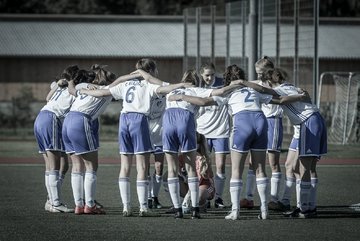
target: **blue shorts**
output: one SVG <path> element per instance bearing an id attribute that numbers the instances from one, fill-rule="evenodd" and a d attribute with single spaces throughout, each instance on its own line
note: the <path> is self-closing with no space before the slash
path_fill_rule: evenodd
<path id="1" fill-rule="evenodd" d="M 95 138 L 96 144 L 97 149 L 100 146 L 99 141 L 99 120 L 98 118 L 92 121 L 92 130 Z"/>
<path id="2" fill-rule="evenodd" d="M 291 142 L 289 146 L 289 150 L 296 151 L 299 149 L 299 139 L 295 138 L 292 138 Z"/>
<path id="3" fill-rule="evenodd" d="M 162 133 L 163 148 L 164 152 L 170 152 L 174 153 L 183 152 L 188 152 L 193 151 L 197 149 L 195 120 L 193 113 L 184 109 L 178 108 L 171 108 L 166 110 L 163 116 L 163 135 Z"/>
<path id="4" fill-rule="evenodd" d="M 229 138 L 207 138 L 206 137 L 208 146 L 210 153 L 213 149 L 215 153 L 222 153 L 226 154 L 230 153 L 229 142 Z"/>
<path id="5" fill-rule="evenodd" d="M 34 132 L 38 145 L 39 149 L 39 153 L 46 153 L 46 151 L 59 151 L 64 152 L 64 147 L 62 139 L 62 124 L 60 119 L 53 112 L 44 110 L 37 115 L 34 125 Z"/>
<path id="6" fill-rule="evenodd" d="M 299 156 L 319 156 L 323 155 L 327 153 L 327 132 L 325 122 L 323 118 L 318 111 L 312 115 L 304 122 L 300 126 L 299 150 Z"/>
<path id="7" fill-rule="evenodd" d="M 271 118 L 267 118 L 268 128 L 268 133 L 267 131 L 268 139 L 267 150 L 279 152 L 281 151 L 281 147 L 283 139 L 283 131 L 282 118 L 276 117 L 269 117 Z"/>
<path id="8" fill-rule="evenodd" d="M 120 154 L 140 154 L 144 153 L 153 152 L 153 147 L 151 143 L 150 136 L 149 126 L 147 118 L 144 114 L 131 112 L 132 113 L 121 113 L 119 120 L 119 146 Z"/>
<path id="9" fill-rule="evenodd" d="M 261 151 L 261 150 L 265 151 L 267 148 L 267 129 L 268 129 L 266 117 L 264 116 L 263 112 L 247 111 L 242 111 L 237 113 L 233 117 L 233 142 L 231 150 L 239 152 L 247 152 L 250 150 Z"/>
<path id="10" fill-rule="evenodd" d="M 63 126 L 62 135 L 65 146 L 66 153 L 74 153 L 78 155 L 87 153 L 97 151 L 97 139 L 94 133 L 92 126 L 93 122 L 90 116 L 80 112 L 71 111 L 65 118 Z"/>

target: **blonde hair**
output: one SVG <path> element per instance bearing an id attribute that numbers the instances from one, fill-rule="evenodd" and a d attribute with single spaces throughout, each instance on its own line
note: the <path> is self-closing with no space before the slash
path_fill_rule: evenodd
<path id="1" fill-rule="evenodd" d="M 274 64 L 271 59 L 267 56 L 264 56 L 255 63 L 255 67 L 256 67 L 264 71 L 268 69 L 272 69 L 274 68 Z"/>

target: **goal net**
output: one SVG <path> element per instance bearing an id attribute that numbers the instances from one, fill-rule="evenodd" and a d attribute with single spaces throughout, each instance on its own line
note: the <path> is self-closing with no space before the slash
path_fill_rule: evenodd
<path id="1" fill-rule="evenodd" d="M 359 128 L 360 122 L 359 109 L 360 111 L 359 95 L 360 77 L 360 73 L 348 72 L 326 72 L 321 75 L 320 80 L 320 87 L 319 92 L 318 105 L 327 123 L 328 131 L 328 142 L 336 144 L 345 144 L 358 143 L 360 138 Z"/>

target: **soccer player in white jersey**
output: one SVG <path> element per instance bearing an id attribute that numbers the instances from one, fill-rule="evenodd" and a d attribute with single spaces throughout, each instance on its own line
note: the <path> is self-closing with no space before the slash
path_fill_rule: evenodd
<path id="1" fill-rule="evenodd" d="M 162 116 L 165 109 L 166 104 L 166 100 L 165 95 L 161 96 L 155 95 L 151 100 L 150 113 L 148 117 L 151 141 L 154 148 L 153 157 L 154 155 L 154 173 L 150 176 L 150 162 L 148 169 L 149 181 L 148 202 L 149 208 L 163 208 L 158 199 L 159 192 L 162 184 L 162 179 L 164 161 L 165 155 L 163 151 L 162 138 Z M 164 82 L 163 85 L 169 85 L 169 83 Z"/>
<path id="2" fill-rule="evenodd" d="M 316 216 L 316 193 L 318 180 L 316 176 L 316 163 L 321 156 L 327 153 L 327 134 L 325 122 L 318 109 L 315 104 L 297 101 L 293 103 L 282 105 L 284 112 L 289 118 L 293 125 L 300 125 L 299 152 L 299 157 L 300 187 L 300 208 L 297 208 L 288 215 L 292 217 L 306 218 Z M 273 89 L 269 89 L 261 86 L 250 86 L 261 92 L 265 92 L 274 95 L 287 96 L 291 96 L 299 94 L 299 89 L 292 84 L 284 82 L 284 78 L 281 70 L 275 69 L 266 72 L 265 75 L 269 75 L 272 80 Z M 312 174 L 310 173 L 314 173 L 314 179 L 311 178 Z"/>
<path id="3" fill-rule="evenodd" d="M 282 175 L 280 165 L 280 156 L 281 148 L 283 137 L 283 129 L 282 120 L 283 112 L 282 108 L 278 105 L 274 104 L 262 104 L 262 111 L 263 111 L 268 123 L 268 134 L 267 155 L 269 163 L 272 173 L 270 184 L 270 200 L 268 204 L 269 210 L 281 210 L 278 197 Z M 271 83 L 264 77 L 263 73 L 267 70 L 275 68 L 272 62 L 266 55 L 255 63 L 255 68 L 257 75 L 258 73 L 259 84 L 271 88 Z"/>
<path id="4" fill-rule="evenodd" d="M 216 173 L 214 178 L 215 184 L 215 198 L 214 204 L 215 208 L 224 208 L 225 206 L 222 197 L 225 184 L 226 175 L 225 174 L 225 167 L 226 157 L 230 152 L 229 144 L 230 128 L 230 117 L 228 111 L 227 105 L 210 105 L 212 106 L 200 107 L 199 114 L 196 119 L 197 125 L 197 131 L 201 134 L 205 136 L 208 144 L 208 148 L 210 151 L 214 150 L 215 155 Z M 224 87 L 223 79 L 215 76 L 215 66 L 211 63 L 206 63 L 201 66 L 200 71 L 201 80 L 199 85 L 203 88 L 212 89 L 218 89 Z"/>
<path id="5" fill-rule="evenodd" d="M 240 217 L 239 213 L 240 207 L 239 203 L 242 186 L 242 174 L 244 169 L 244 165 L 248 152 L 250 151 L 252 163 L 256 172 L 256 179 L 257 187 L 261 202 L 259 219 L 268 219 L 267 195 L 268 181 L 265 170 L 265 165 L 267 141 L 267 121 L 265 116 L 261 109 L 261 103 L 284 103 L 302 98 L 302 95 L 297 95 L 292 98 L 274 99 L 274 96 L 261 94 L 251 88 L 246 87 L 232 92 L 228 97 L 228 104 L 233 116 L 233 138 L 231 151 L 232 173 L 230 183 L 230 190 L 232 205 L 232 211 L 224 219 L 236 220 Z M 250 82 L 243 80 L 246 77 L 244 71 L 236 65 L 232 65 L 226 68 L 224 75 L 224 79 L 227 85 L 231 82 L 236 84 L 238 79 L 243 79 L 239 82 L 246 83 Z M 258 85 L 254 83 L 252 85 Z"/>
<path id="6" fill-rule="evenodd" d="M 69 92 L 67 81 L 64 77 L 68 74 L 72 76 L 78 71 L 78 66 L 70 66 L 65 69 L 62 75 L 61 74 L 62 79 L 58 80 L 49 93 L 47 99 L 47 104 L 42 108 L 35 121 L 34 126 L 34 132 L 39 148 L 39 153 L 42 154 L 45 161 L 45 184 L 48 195 L 48 200 L 45 204 L 45 210 L 52 212 L 73 212 L 74 210 L 69 208 L 65 205 L 62 202 L 60 194 L 61 183 L 60 174 L 60 165 L 62 153 L 65 153 L 61 135 L 62 127 L 62 123 L 71 106 L 75 99 Z"/>
<path id="7" fill-rule="evenodd" d="M 98 163 L 98 146 L 99 148 L 98 138 L 92 126 L 94 122 L 105 109 L 112 99 L 111 97 L 97 98 L 88 95 L 82 92 L 82 90 L 77 90 L 75 94 L 76 98 L 68 114 L 65 119 L 62 134 L 64 141 L 66 152 L 71 155 L 72 163 L 72 171 L 71 180 L 73 193 L 75 204 L 75 214 L 105 214 L 104 210 L 96 205 L 95 200 Z M 106 70 L 102 69 L 103 70 L 95 73 L 95 82 L 100 83 L 111 83 L 114 79 L 114 75 L 108 75 Z M 94 81 L 87 70 L 80 70 L 75 78 L 84 80 L 84 82 Z M 85 83 L 78 85 L 78 88 L 86 88 L 88 84 Z M 101 85 L 100 89 L 109 87 Z M 73 85 L 71 80 L 68 85 Z M 113 78 L 107 78 L 111 76 Z"/>
<path id="8" fill-rule="evenodd" d="M 137 73 L 141 74 L 144 80 L 135 77 L 123 83 L 121 83 L 108 89 L 89 90 L 85 90 L 84 93 L 97 97 L 103 97 L 107 96 L 111 98 L 119 99 L 123 99 L 123 108 L 120 115 L 119 126 L 119 144 L 121 159 L 121 165 L 119 177 L 119 185 L 120 193 L 123 205 L 123 216 L 131 216 L 130 191 L 130 173 L 133 156 L 135 155 L 136 159 L 137 173 L 137 191 L 140 208 L 139 216 L 155 216 L 156 214 L 149 211 L 147 199 L 148 195 L 148 186 L 147 169 L 151 152 L 153 152 L 153 147 L 150 139 L 149 126 L 147 118 L 150 112 L 150 102 L 151 98 L 158 94 L 165 94 L 176 88 L 183 86 L 182 84 L 162 86 L 148 82 L 156 80 L 163 83 L 148 73 L 156 75 L 157 69 L 155 61 L 151 59 L 141 59 L 136 63 Z"/>
<path id="9" fill-rule="evenodd" d="M 224 218 L 230 220 L 237 220 L 240 216 L 240 195 L 242 187 L 242 174 L 244 169 L 244 165 L 248 152 L 250 151 L 252 163 L 256 171 L 256 179 L 258 191 L 261 202 L 261 213 L 258 218 L 264 219 L 268 219 L 267 194 L 268 181 L 265 170 L 265 166 L 267 139 L 267 121 L 261 109 L 261 104 L 270 102 L 273 96 L 261 94 L 250 88 L 244 88 L 233 91 L 228 97 L 228 104 L 233 117 L 233 138 L 231 150 L 231 156 L 232 170 L 230 184 L 230 190 L 232 206 L 232 211 Z M 227 67 L 223 77 L 227 86 L 234 80 L 245 79 L 245 72 L 235 64 Z"/>
<path id="10" fill-rule="evenodd" d="M 179 168 L 178 154 L 180 151 L 183 155 L 188 176 L 188 182 L 193 210 L 192 215 L 192 219 L 200 219 L 199 200 L 199 180 L 196 171 L 195 165 L 197 144 L 196 139 L 196 124 L 194 114 L 197 110 L 197 106 L 211 105 L 216 103 L 213 98 L 209 97 L 212 91 L 196 88 L 186 88 L 184 89 L 177 89 L 168 94 L 165 112 L 163 116 L 163 147 L 168 165 L 168 183 L 169 191 L 173 205 L 176 210 L 175 214 L 175 218 L 183 218 L 183 214 L 181 206 L 179 189 L 178 166 Z M 199 78 L 194 70 L 189 70 L 184 73 L 181 82 L 188 83 L 198 86 Z M 192 97 L 196 101 L 191 103 L 189 101 Z M 206 98 L 198 97 L 200 94 L 204 97 L 209 96 Z"/>

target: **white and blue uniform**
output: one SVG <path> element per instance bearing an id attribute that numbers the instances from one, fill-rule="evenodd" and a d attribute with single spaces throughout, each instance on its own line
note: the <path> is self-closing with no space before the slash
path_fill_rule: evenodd
<path id="1" fill-rule="evenodd" d="M 279 152 L 281 151 L 281 147 L 283 139 L 283 129 L 282 120 L 283 112 L 282 108 L 278 105 L 274 104 L 262 104 L 261 108 L 264 113 L 264 114 L 267 119 L 268 125 L 268 139 L 267 150 L 269 150 Z M 271 87 L 265 83 L 261 81 L 258 83 L 263 86 L 267 87 Z"/>
<path id="2" fill-rule="evenodd" d="M 156 94 L 156 89 L 161 86 L 152 84 L 145 80 L 133 79 L 119 84 L 109 89 L 114 99 L 123 99 L 123 108 L 120 115 L 119 130 L 119 144 L 120 154 L 137 154 L 153 152 L 153 147 L 151 143 L 148 119 L 148 115 L 150 114 L 151 100 Z"/>
<path id="3" fill-rule="evenodd" d="M 233 137 L 232 150 L 239 152 L 247 152 L 250 150 L 266 150 L 267 144 L 267 127 L 268 129 L 266 118 L 261 109 L 261 104 L 270 102 L 273 96 L 262 94 L 251 88 L 243 87 L 243 88 L 233 91 L 228 98 L 228 104 L 233 117 Z"/>
<path id="4" fill-rule="evenodd" d="M 299 156 L 319 156 L 323 155 L 327 153 L 327 135 L 326 126 L 323 118 L 319 112 L 318 108 L 313 104 L 299 101 L 284 105 L 281 105 L 285 114 L 289 117 L 290 120 L 293 125 L 300 125 L 299 150 Z M 295 95 L 299 94 L 298 88 L 288 82 L 274 88 L 277 93 L 282 96 L 288 96 Z"/>
<path id="5" fill-rule="evenodd" d="M 197 132 L 204 135 L 207 141 L 208 145 L 210 151 L 214 150 L 215 153 L 229 153 L 230 151 L 229 147 L 230 125 L 230 118 L 227 105 L 216 106 L 216 105 L 209 106 L 201 107 L 200 106 L 199 115 L 197 118 Z M 211 85 L 204 87 L 211 90 L 221 88 L 223 87 L 223 80 L 220 78 L 215 78 L 214 83 Z"/>
<path id="6" fill-rule="evenodd" d="M 197 106 L 185 101 L 166 101 L 166 108 L 165 112 L 163 116 L 163 136 L 162 134 L 163 148 L 164 152 L 170 152 L 174 153 L 183 152 L 189 152 L 193 151 L 197 149 L 196 134 L 196 124 L 194 116 L 198 110 L 198 106 Z M 183 89 L 178 89 L 174 90 L 167 95 L 167 98 L 174 94 L 178 94 L 201 97 L 209 97 L 212 90 L 208 89 L 198 88 L 187 88 Z"/>
<path id="7" fill-rule="evenodd" d="M 162 96 L 154 96 L 151 100 L 150 113 L 148 117 L 150 133 L 150 138 L 152 143 L 154 147 L 154 154 L 159 154 L 163 153 L 162 134 L 162 116 L 165 110 L 166 106 L 166 96 L 164 95 Z M 163 86 L 169 85 L 169 83 L 164 82 Z"/>
<path id="8" fill-rule="evenodd" d="M 97 151 L 98 147 L 98 137 L 97 132 L 96 121 L 100 115 L 104 112 L 106 108 L 110 103 L 112 99 L 112 96 L 102 97 L 95 97 L 77 92 L 77 96 L 71 108 L 69 113 L 65 119 L 62 134 L 64 141 L 66 153 L 74 153 L 78 155 L 95 151 Z M 80 84 L 76 87 L 82 88 L 86 88 L 88 84 Z M 100 86 L 99 89 L 104 89 L 108 88 L 108 86 Z"/>
<path id="9" fill-rule="evenodd" d="M 65 117 L 69 111 L 71 106 L 75 99 L 75 97 L 70 94 L 67 87 L 65 88 L 58 87 L 54 93 L 51 98 L 47 103 L 41 110 L 36 119 L 34 125 L 34 131 L 37 141 L 39 148 L 39 153 L 44 153 L 47 151 L 59 151 L 64 152 L 64 146 L 62 138 L 62 123 Z"/>

